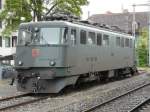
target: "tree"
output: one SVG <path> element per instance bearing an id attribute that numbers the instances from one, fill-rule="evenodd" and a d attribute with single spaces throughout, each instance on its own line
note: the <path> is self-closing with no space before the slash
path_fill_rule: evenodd
<path id="1" fill-rule="evenodd" d="M 25 21 L 27 22 L 32 20 L 32 17 L 30 13 L 32 11 L 27 7 L 25 7 L 29 4 L 25 1 L 27 0 L 5 0 L 4 10 L 0 13 L 0 20 L 4 22 L 5 26 L 5 28 L 2 33 L 2 34 L 9 35 L 10 35 L 10 34 L 12 31 L 16 31 L 18 27 L 18 26 L 21 22 L 23 17 L 25 17 Z"/>
<path id="2" fill-rule="evenodd" d="M 147 66 L 148 60 L 148 29 L 146 28 L 142 28 L 140 32 L 140 36 L 138 37 L 137 46 L 137 50 L 136 48 L 138 56 L 139 66 Z"/>
<path id="3" fill-rule="evenodd" d="M 10 35 L 12 31 L 16 31 L 18 27 L 21 22 L 37 21 L 41 21 L 43 17 L 47 16 L 48 15 L 52 15 L 61 11 L 62 12 L 72 13 L 73 15 L 80 16 L 82 13 L 81 6 L 89 4 L 87 0 L 5 0 L 4 10 L 0 13 L 0 20 L 4 22 L 6 26 L 3 32 L 3 34 L 8 35 Z"/>

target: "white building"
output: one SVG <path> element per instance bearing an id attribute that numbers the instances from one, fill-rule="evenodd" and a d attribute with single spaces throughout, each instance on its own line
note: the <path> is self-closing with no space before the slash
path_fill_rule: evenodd
<path id="1" fill-rule="evenodd" d="M 15 36 L 8 37 L 4 37 L 0 36 L 0 56 L 4 56 L 8 55 L 15 54 L 15 48 L 17 41 L 17 36 L 13 35 Z"/>
<path id="2" fill-rule="evenodd" d="M 17 33 L 11 33 L 13 34 L 9 37 L 5 37 L 1 35 L 1 33 L 5 26 L 3 22 L 1 20 L 0 22 L 0 57 L 10 55 L 15 54 L 15 50 L 16 52 L 15 48 L 17 41 Z M 2 10 L 4 6 L 5 0 L 0 0 L 0 10 Z"/>

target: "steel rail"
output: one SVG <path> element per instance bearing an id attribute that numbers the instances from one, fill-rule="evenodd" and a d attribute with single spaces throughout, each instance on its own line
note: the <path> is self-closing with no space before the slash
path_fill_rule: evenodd
<path id="1" fill-rule="evenodd" d="M 145 105 L 149 102 L 150 102 L 150 96 L 149 98 L 140 103 L 130 110 L 127 112 L 138 112 L 138 111 L 141 107 Z"/>
<path id="2" fill-rule="evenodd" d="M 145 87 L 150 85 L 150 83 L 146 84 L 145 84 L 136 88 L 122 94 L 116 97 L 114 97 L 100 104 L 96 104 L 98 105 L 92 107 L 88 109 L 83 110 L 82 112 L 91 112 L 97 109 L 97 108 L 101 108 L 100 107 L 105 105 L 111 102 L 113 102 L 113 101 L 118 99 L 129 94 L 138 90 Z"/>
<path id="3" fill-rule="evenodd" d="M 0 99 L 0 102 L 12 99 L 18 98 L 30 95 L 32 93 L 26 93 L 17 95 L 6 97 Z"/>
<path id="4" fill-rule="evenodd" d="M 49 96 L 44 96 L 46 97 L 42 97 L 34 99 L 27 101 L 22 102 L 12 105 L 0 108 L 0 111 L 3 111 L 8 110 L 13 108 L 17 108 L 17 107 L 26 105 L 32 103 L 42 100 L 49 98 Z"/>

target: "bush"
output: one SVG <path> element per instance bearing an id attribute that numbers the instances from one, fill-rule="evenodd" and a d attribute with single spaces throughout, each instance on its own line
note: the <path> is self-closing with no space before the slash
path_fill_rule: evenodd
<path id="1" fill-rule="evenodd" d="M 144 67 L 148 65 L 148 29 L 146 28 L 142 28 L 144 29 L 141 29 L 139 34 L 140 35 L 136 36 L 136 46 L 137 44 L 136 50 L 137 54 L 136 52 L 138 58 L 137 62 L 138 60 L 137 64 L 138 62 L 138 66 Z"/>
<path id="2" fill-rule="evenodd" d="M 145 49 L 139 48 L 137 53 L 138 55 L 138 65 L 142 67 L 143 67 L 147 66 L 148 58 L 148 50 L 144 48 Z"/>

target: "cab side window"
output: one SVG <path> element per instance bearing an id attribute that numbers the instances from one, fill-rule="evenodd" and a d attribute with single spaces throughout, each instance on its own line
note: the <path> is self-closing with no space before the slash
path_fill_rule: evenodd
<path id="1" fill-rule="evenodd" d="M 77 40 L 77 34 L 76 29 L 71 29 L 71 45 L 76 45 L 76 40 L 77 42 L 76 38 Z"/>
<path id="2" fill-rule="evenodd" d="M 102 44 L 102 35 L 103 34 L 99 33 L 97 35 L 97 45 L 101 46 Z"/>
<path id="3" fill-rule="evenodd" d="M 128 47 L 129 47 L 129 39 L 126 38 L 125 41 L 125 46 Z"/>
<path id="4" fill-rule="evenodd" d="M 119 47 L 121 46 L 121 42 L 120 39 L 121 41 L 120 37 L 116 37 L 116 46 Z"/>
<path id="5" fill-rule="evenodd" d="M 86 31 L 82 30 L 80 32 L 80 44 L 86 44 Z"/>
<path id="6" fill-rule="evenodd" d="M 122 37 L 121 40 L 121 47 L 122 47 L 126 46 L 124 44 L 124 37 Z"/>
<path id="7" fill-rule="evenodd" d="M 130 48 L 132 48 L 132 43 L 133 45 L 132 39 L 130 39 Z"/>
<path id="8" fill-rule="evenodd" d="M 68 39 L 68 28 L 64 28 L 63 30 L 62 28 L 62 35 L 63 39 L 62 37 L 62 43 L 67 43 Z"/>
<path id="9" fill-rule="evenodd" d="M 105 46 L 109 46 L 109 35 L 104 34 L 103 37 L 103 45 Z"/>
<path id="10" fill-rule="evenodd" d="M 96 43 L 95 33 L 93 32 L 89 32 L 88 35 L 88 44 L 90 44 L 91 45 Z"/>

